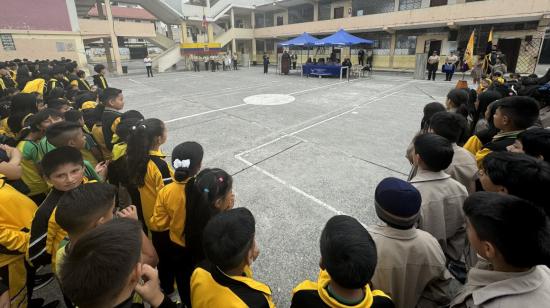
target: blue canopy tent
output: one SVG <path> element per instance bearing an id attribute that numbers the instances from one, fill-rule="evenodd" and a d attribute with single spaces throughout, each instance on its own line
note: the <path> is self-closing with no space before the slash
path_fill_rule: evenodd
<path id="1" fill-rule="evenodd" d="M 316 45 L 315 44 L 318 40 L 318 39 L 305 32 L 303 34 L 297 37 L 290 40 L 278 43 L 279 46 L 288 47 L 292 47 L 296 46 L 301 47 L 306 47 L 307 49 L 307 54 L 309 57 L 309 48 Z M 300 55 L 300 64 L 302 64 L 302 58 Z"/>
<path id="2" fill-rule="evenodd" d="M 372 40 L 364 39 L 350 34 L 341 28 L 339 31 L 327 37 L 320 39 L 315 42 L 315 46 L 333 46 L 331 47 L 338 46 L 349 46 L 361 44 L 372 44 L 373 42 Z M 351 57 L 351 47 L 350 49 L 350 59 Z"/>

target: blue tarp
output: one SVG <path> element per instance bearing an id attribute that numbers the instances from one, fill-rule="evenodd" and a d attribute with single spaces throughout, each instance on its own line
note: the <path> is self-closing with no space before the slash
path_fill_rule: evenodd
<path id="1" fill-rule="evenodd" d="M 341 28 L 339 31 L 325 38 L 318 40 L 313 44 L 316 46 L 348 46 L 360 44 L 372 44 L 373 41 L 357 37 L 348 33 Z"/>
<path id="2" fill-rule="evenodd" d="M 305 32 L 303 34 L 293 39 L 284 42 L 278 43 L 278 45 L 287 47 L 288 46 L 314 46 L 318 39 L 312 36 Z"/>

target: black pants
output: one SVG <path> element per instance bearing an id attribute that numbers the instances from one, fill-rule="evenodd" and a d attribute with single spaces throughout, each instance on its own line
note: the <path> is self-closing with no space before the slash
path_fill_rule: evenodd
<path id="1" fill-rule="evenodd" d="M 208 71 L 209 67 L 209 62 L 205 62 L 205 70 Z"/>
<path id="2" fill-rule="evenodd" d="M 359 64 L 359 65 L 364 66 L 364 59 L 363 58 L 359 58 L 359 62 L 358 60 Z"/>
<path id="3" fill-rule="evenodd" d="M 174 271 L 170 267 L 171 253 L 170 248 L 172 243 L 169 236 L 169 231 L 157 232 L 151 231 L 152 242 L 155 249 L 159 258 L 159 262 L 157 266 L 159 275 L 160 285 L 164 293 L 168 295 L 174 293 L 174 282 L 176 278 Z"/>
<path id="4" fill-rule="evenodd" d="M 268 72 L 268 64 L 264 64 L 264 74 L 267 74 Z"/>
<path id="5" fill-rule="evenodd" d="M 200 72 L 200 67 L 199 63 L 195 61 L 196 62 L 193 62 L 194 73 L 195 72 Z"/>
<path id="6" fill-rule="evenodd" d="M 454 72 L 446 72 L 446 81 L 451 81 L 453 76 Z"/>
<path id="7" fill-rule="evenodd" d="M 238 68 L 238 64 L 236 60 L 232 63 L 234 64 L 233 67 L 234 65 L 234 70 L 237 70 Z"/>
<path id="8" fill-rule="evenodd" d="M 148 77 L 153 77 L 153 75 L 152 66 L 146 66 L 147 73 Z"/>
<path id="9" fill-rule="evenodd" d="M 187 307 L 191 307 L 190 292 L 190 281 L 194 268 L 192 260 L 192 256 L 190 250 L 187 248 L 171 242 L 169 255 L 169 263 L 168 268 L 174 273 L 177 286 L 178 292 L 182 301 Z"/>
<path id="10" fill-rule="evenodd" d="M 293 61 L 292 63 L 292 67 L 294 71 L 296 68 L 296 64 L 298 63 Z"/>
<path id="11" fill-rule="evenodd" d="M 430 69 L 428 72 L 428 80 L 435 80 L 436 76 L 437 69 L 433 70 Z"/>

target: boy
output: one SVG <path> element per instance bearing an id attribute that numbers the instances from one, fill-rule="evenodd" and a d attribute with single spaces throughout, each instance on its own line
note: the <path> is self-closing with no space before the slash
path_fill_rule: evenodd
<path id="1" fill-rule="evenodd" d="M 158 308 L 176 308 L 176 304 L 171 302 L 160 290 L 158 275 L 152 266 L 140 264 L 140 253 L 142 244 L 141 227 L 136 220 L 125 218 L 112 220 L 91 230 L 82 236 L 73 246 L 70 253 L 66 257 L 60 272 L 60 282 L 63 293 L 75 304 L 81 308 L 93 308 L 100 307 L 105 308 L 118 307 L 123 308 L 132 306 L 135 289 L 145 301 Z"/>
<path id="2" fill-rule="evenodd" d="M 16 190 L 11 186 L 5 182 L 3 175 L 0 179 L 0 247 L 2 247 L 0 254 L 0 299 L 1 307 L 10 307 L 10 302 L 13 307 L 26 307 L 27 303 L 26 277 L 25 260 L 25 254 L 29 241 L 29 230 L 31 226 L 32 218 L 37 208 L 35 203 L 30 199 Z"/>
<path id="3" fill-rule="evenodd" d="M 76 123 L 82 126 L 86 142 L 84 147 L 81 152 L 85 160 L 89 161 L 92 166 L 96 166 L 100 161 L 103 161 L 102 153 L 99 147 L 85 124 L 83 114 L 80 110 L 70 110 L 65 113 L 65 119 L 67 122 Z"/>
<path id="4" fill-rule="evenodd" d="M 51 77 L 48 82 L 46 88 L 46 93 L 44 93 L 44 97 L 47 98 L 50 96 L 51 91 L 55 88 L 59 88 L 64 89 L 65 87 L 63 83 L 64 74 L 66 70 L 65 66 L 61 65 L 56 65 L 51 71 Z"/>
<path id="5" fill-rule="evenodd" d="M 116 128 L 120 120 L 121 113 L 120 112 L 124 107 L 124 98 L 122 92 L 122 90 L 114 88 L 106 88 L 99 97 L 103 105 L 104 109 L 98 122 L 92 129 L 93 136 L 100 146 L 104 158 L 109 160 L 112 156 L 113 145 L 117 142 L 113 139 Z M 101 108 L 102 106 L 96 107 Z"/>
<path id="6" fill-rule="evenodd" d="M 536 158 L 550 163 L 550 129 L 534 128 L 525 131 L 519 134 L 513 145 L 507 147 L 508 152 L 523 153 Z"/>
<path id="7" fill-rule="evenodd" d="M 375 243 L 367 230 L 354 218 L 340 214 L 328 220 L 321 234 L 320 243 L 321 258 L 320 263 L 321 270 L 317 282 L 307 280 L 299 284 L 293 291 L 291 307 L 355 307 L 359 308 L 394 307 L 392 300 L 380 290 L 371 290 L 370 281 L 374 274 L 377 263 L 377 252 Z"/>
<path id="8" fill-rule="evenodd" d="M 485 259 L 468 273 L 468 281 L 463 289 L 453 301 L 450 307 L 482 307 L 491 308 L 542 307 L 547 305 L 550 301 L 550 270 L 547 266 L 550 255 L 547 248 L 550 244 L 550 231 L 548 220 L 539 208 L 526 201 L 513 196 L 508 196 L 495 193 L 479 192 L 470 196 L 464 204 L 464 209 L 467 219 L 467 229 L 469 241 L 475 249 L 477 253 Z"/>
<path id="9" fill-rule="evenodd" d="M 275 307 L 271 297 L 271 291 L 268 286 L 253 279 L 250 274 L 250 267 L 257 257 L 259 253 L 255 239 L 255 221 L 251 212 L 245 208 L 237 208 L 217 215 L 210 220 L 203 232 L 203 248 L 209 264 L 197 268 L 194 272 L 191 279 L 191 295 L 192 307 L 196 308 L 217 307 Z"/>
<path id="10" fill-rule="evenodd" d="M 484 145 L 482 149 L 475 154 L 479 166 L 481 166 L 481 162 L 488 153 L 496 151 L 506 151 L 506 147 L 514 143 L 518 134 L 530 127 L 536 122 L 539 116 L 539 108 L 537 103 L 533 98 L 522 96 L 516 96 L 512 97 L 507 97 L 499 100 L 499 105 L 493 118 L 493 122 L 495 127 L 501 131 L 493 137 L 492 141 Z"/>
<path id="11" fill-rule="evenodd" d="M 468 194 L 466 188 L 443 171 L 451 164 L 454 153 L 452 145 L 448 140 L 438 135 L 429 133 L 417 137 L 414 143 L 414 151 L 413 162 L 419 169 L 417 175 L 409 182 L 420 191 L 422 199 L 421 211 L 418 228 L 428 232 L 438 240 L 448 261 L 459 266 L 463 265 L 463 257 L 466 238 L 462 205 Z"/>
<path id="12" fill-rule="evenodd" d="M 82 70 L 78 70 L 76 73 L 77 77 L 78 77 L 77 81 L 78 89 L 82 91 L 90 91 L 91 89 L 91 87 L 89 83 L 86 79 L 86 75 L 84 71 Z"/>
<path id="13" fill-rule="evenodd" d="M 46 130 L 46 140 L 51 146 L 56 147 L 68 146 L 73 147 L 82 152 L 86 145 L 86 138 L 84 134 L 82 126 L 80 124 L 71 122 L 65 121 L 53 124 Z M 106 176 L 107 168 L 105 163 L 96 164 L 95 167 L 88 161 L 84 159 L 85 171 L 85 175 L 91 180 L 102 181 Z"/>
<path id="14" fill-rule="evenodd" d="M 475 178 L 478 168 L 474 156 L 467 150 L 457 145 L 458 142 L 463 132 L 467 130 L 467 122 L 465 118 L 457 113 L 443 112 L 438 112 L 431 117 L 430 124 L 430 131 L 447 139 L 452 145 L 454 153 L 452 161 L 449 167 L 444 170 L 454 179 L 466 187 L 469 193 L 473 193 L 475 190 Z"/>
<path id="15" fill-rule="evenodd" d="M 70 101 L 64 98 L 51 98 L 46 101 L 47 108 L 53 109 L 63 114 L 72 108 L 71 105 Z"/>
<path id="16" fill-rule="evenodd" d="M 420 215 L 421 199 L 420 193 L 408 182 L 395 178 L 386 178 L 379 183 L 375 191 L 375 207 L 377 216 L 387 224 L 369 227 L 369 232 L 376 243 L 378 262 L 372 281 L 372 285 L 391 294 L 396 306 L 401 308 L 416 307 L 440 307 L 448 305 L 450 301 L 449 288 L 451 277 L 446 268 L 445 256 L 437 240 L 427 232 L 417 229 L 415 225 Z"/>
<path id="17" fill-rule="evenodd" d="M 550 164 L 525 154 L 505 152 L 495 152 L 487 155 L 483 162 L 483 166 L 480 172 L 480 182 L 484 191 L 496 192 L 518 196 L 542 207 L 550 215 L 550 207 L 548 204 L 548 194 L 547 190 L 550 186 Z"/>
<path id="18" fill-rule="evenodd" d="M 47 182 L 53 187 L 46 198 L 42 203 L 33 218 L 30 230 L 30 238 L 28 250 L 28 260 L 35 269 L 51 263 L 55 270 L 55 254 L 59 247 L 60 242 L 66 237 L 67 233 L 59 227 L 55 220 L 55 210 L 58 202 L 64 193 L 75 188 L 88 181 L 84 176 L 84 164 L 81 153 L 76 149 L 71 147 L 61 147 L 51 151 L 44 156 L 41 163 L 43 174 Z"/>
<path id="19" fill-rule="evenodd" d="M 104 65 L 102 64 L 98 64 L 94 66 L 94 70 L 97 74 L 93 76 L 93 81 L 95 86 L 100 89 L 105 89 L 109 87 L 104 75 L 105 75 L 106 69 Z"/>

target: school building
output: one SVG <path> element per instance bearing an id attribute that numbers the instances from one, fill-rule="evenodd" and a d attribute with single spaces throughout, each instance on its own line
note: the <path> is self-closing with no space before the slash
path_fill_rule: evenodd
<path id="1" fill-rule="evenodd" d="M 509 71 L 532 73 L 538 63 L 550 65 L 550 44 L 548 31 L 550 24 L 550 0 L 288 0 L 130 0 L 118 1 L 96 0 L 3 0 L 3 8 L 0 12 L 0 35 L 3 49 L 0 55 L 0 60 L 19 58 L 71 58 L 85 64 L 90 58 L 85 46 L 106 47 L 112 51 L 106 54 L 105 61 L 114 62 L 117 71 L 121 71 L 121 45 L 146 41 L 162 48 L 153 58 L 155 68 L 162 72 L 174 65 L 189 66 L 188 55 L 194 52 L 210 53 L 220 50 L 238 54 L 240 64 L 260 63 L 264 53 L 270 54 L 271 62 L 277 62 L 278 43 L 306 32 L 318 37 L 329 35 L 342 28 L 351 33 L 375 41 L 372 45 L 362 47 L 372 52 L 374 69 L 414 70 L 416 54 L 438 50 L 443 57 L 453 50 L 463 51 L 474 28 L 476 32 L 475 54 L 485 53 L 489 32 L 493 29 L 493 43 L 506 55 Z M 357 48 L 336 50 L 340 58 L 351 56 L 353 63 L 357 61 Z M 315 48 L 308 51 L 311 57 L 326 57 L 332 50 Z M 301 62 L 305 61 L 307 52 L 296 50 Z M 140 19 L 130 15 L 139 13 Z M 150 13 L 146 19 L 143 10 Z"/>

